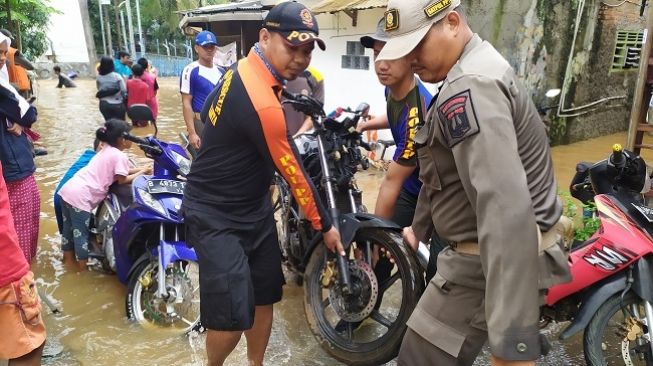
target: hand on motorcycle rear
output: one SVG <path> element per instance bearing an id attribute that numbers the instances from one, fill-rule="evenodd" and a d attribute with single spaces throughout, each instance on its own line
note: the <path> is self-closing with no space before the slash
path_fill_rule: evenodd
<path id="1" fill-rule="evenodd" d="M 188 139 L 189 139 L 189 143 L 193 148 L 198 149 L 200 148 L 201 141 L 199 136 L 197 133 L 193 132 L 194 133 L 190 133 Z"/>
<path id="2" fill-rule="evenodd" d="M 342 244 L 340 235 L 337 229 L 332 226 L 330 230 L 329 230 L 323 234 L 324 243 L 331 252 L 337 253 L 343 256 L 347 255 L 345 254 L 344 248 Z"/>
<path id="3" fill-rule="evenodd" d="M 413 251 L 417 251 L 419 245 L 419 241 L 416 236 L 411 226 L 404 228 L 402 234 L 405 243 L 409 245 L 413 250 Z"/>

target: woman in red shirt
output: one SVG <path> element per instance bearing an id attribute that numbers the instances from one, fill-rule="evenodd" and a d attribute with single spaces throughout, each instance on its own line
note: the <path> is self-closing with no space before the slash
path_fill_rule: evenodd
<path id="1" fill-rule="evenodd" d="M 140 78 L 143 76 L 144 70 L 141 65 L 135 63 L 132 67 L 133 78 L 127 81 L 127 91 L 128 95 L 127 106 L 128 108 L 135 104 L 145 104 L 154 111 L 155 105 L 155 97 L 152 90 L 148 84 Z M 132 121 L 133 125 L 139 127 L 143 127 L 147 125 L 148 121 Z"/>

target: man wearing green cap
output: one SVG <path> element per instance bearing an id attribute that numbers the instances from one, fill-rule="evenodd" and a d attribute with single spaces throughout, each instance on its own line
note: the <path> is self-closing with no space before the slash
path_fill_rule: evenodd
<path id="1" fill-rule="evenodd" d="M 557 197 L 548 140 L 544 127 L 527 92 L 508 63 L 489 43 L 482 40 L 468 26 L 459 0 L 390 0 L 385 15 L 385 28 L 390 38 L 376 60 L 393 59 L 407 56 L 420 79 L 430 82 L 443 82 L 440 92 L 428 111 L 425 125 L 415 135 L 422 185 L 412 226 L 404 230 L 404 239 L 413 246 L 427 239 L 434 223 L 440 236 L 451 243 L 438 257 L 437 270 L 410 319 L 398 359 L 398 365 L 471 365 L 488 339 L 494 365 L 534 365 L 542 350 L 538 324 L 541 295 L 548 287 L 570 279 L 566 257 L 561 245 L 561 205 Z"/>

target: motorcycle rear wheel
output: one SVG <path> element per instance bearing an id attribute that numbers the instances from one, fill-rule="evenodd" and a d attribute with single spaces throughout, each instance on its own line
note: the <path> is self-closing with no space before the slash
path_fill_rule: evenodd
<path id="1" fill-rule="evenodd" d="M 171 264 L 166 271 L 166 285 L 170 295 L 175 294 L 175 297 L 167 301 L 156 296 L 158 276 L 158 263 L 154 261 L 147 261 L 140 264 L 129 279 L 126 303 L 126 311 L 128 319 L 137 322 L 145 327 L 168 328 L 183 334 L 197 328 L 200 321 L 199 284 L 199 267 L 197 263 L 188 261 L 176 261 Z M 181 297 L 182 301 L 177 303 L 174 299 Z"/>
<path id="2" fill-rule="evenodd" d="M 621 348 L 621 341 L 624 337 L 616 333 L 623 333 L 619 328 L 625 324 L 626 318 L 633 316 L 638 319 L 645 319 L 645 313 L 643 300 L 633 292 L 629 292 L 622 302 L 620 293 L 613 296 L 601 305 L 589 323 L 584 333 L 583 342 L 585 360 L 589 366 L 601 366 L 624 365 Z M 634 350 L 635 342 L 630 342 L 629 349 L 632 365 L 644 365 L 649 366 L 653 365 L 653 359 L 640 360 Z M 647 350 L 650 346 L 648 340 L 643 348 Z"/>
<path id="3" fill-rule="evenodd" d="M 305 290 L 304 307 L 310 329 L 321 346 L 333 357 L 349 365 L 377 365 L 385 363 L 397 356 L 406 328 L 406 324 L 424 289 L 423 277 L 414 255 L 403 243 L 400 234 L 392 230 L 370 229 L 358 232 L 352 245 L 360 249 L 366 247 L 366 242 L 375 244 L 389 252 L 396 261 L 390 278 L 379 284 L 379 291 L 383 296 L 380 307 L 372 312 L 355 331 L 351 323 L 345 323 L 348 329 L 342 333 L 335 329 L 341 320 L 334 309 L 329 296 L 335 285 L 325 289 L 321 283 L 321 275 L 325 266 L 325 247 L 321 243 L 313 252 L 306 269 L 304 278 Z M 400 286 L 402 296 L 396 296 Z"/>

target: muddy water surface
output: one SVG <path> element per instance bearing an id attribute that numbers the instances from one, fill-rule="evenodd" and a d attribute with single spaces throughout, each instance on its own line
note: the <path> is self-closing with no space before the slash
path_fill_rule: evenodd
<path id="1" fill-rule="evenodd" d="M 125 314 L 126 287 L 114 276 L 92 272 L 79 275 L 64 271 L 61 261 L 60 240 L 54 219 L 52 192 L 66 170 L 86 148 L 91 147 L 95 131 L 103 121 L 95 97 L 95 84 L 93 80 L 80 80 L 76 89 L 55 89 L 55 81 L 41 81 L 38 103 L 39 121 L 36 127 L 50 154 L 37 158 L 38 169 L 36 174 L 41 190 L 42 208 L 40 230 L 39 250 L 34 269 L 43 290 L 54 300 L 61 311 L 61 316 L 45 311 L 49 338 L 53 344 L 62 346 L 63 354 L 43 360 L 48 365 L 205 365 L 204 341 L 202 336 L 188 338 L 172 335 L 160 329 L 144 329 L 127 321 Z M 320 348 L 308 329 L 303 310 L 303 289 L 293 285 L 287 285 L 282 303 L 275 307 L 275 322 L 265 362 L 270 365 L 340 365 Z M 624 142 L 626 134 L 618 134 L 590 141 L 553 149 L 557 176 L 564 190 L 573 174 L 576 162 L 583 160 L 594 161 L 606 157 L 613 142 Z M 184 130 L 176 79 L 160 79 L 159 101 L 160 105 L 159 136 L 165 140 L 179 141 L 178 133 Z M 554 343 L 552 354 L 539 362 L 543 365 L 584 365 L 577 339 L 566 344 Z M 381 174 L 374 169 L 358 174 L 359 183 L 365 192 L 364 200 L 368 208 L 373 208 Z M 246 365 L 246 350 L 243 341 L 229 360 L 227 365 Z M 147 161 L 134 149 L 130 153 L 137 162 Z M 138 136 L 153 132 L 151 128 L 134 131 Z M 557 326 L 547 330 L 554 341 Z M 488 364 L 486 354 L 476 363 Z"/>

